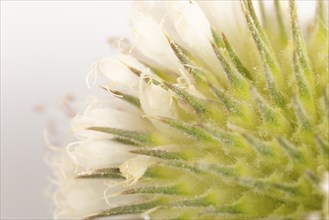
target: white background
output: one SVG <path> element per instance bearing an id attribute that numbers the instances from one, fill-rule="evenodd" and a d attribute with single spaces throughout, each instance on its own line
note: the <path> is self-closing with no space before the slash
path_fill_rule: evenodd
<path id="1" fill-rule="evenodd" d="M 44 195 L 47 188 L 49 171 L 43 160 L 46 152 L 43 136 L 43 132 L 46 122 L 46 117 L 35 111 L 35 107 L 41 104 L 58 108 L 55 104 L 61 96 L 70 93 L 82 99 L 88 92 L 85 83 L 85 77 L 94 62 L 106 56 L 111 56 L 113 51 L 106 41 L 109 36 L 127 35 L 129 31 L 129 15 L 130 2 L 65 2 L 59 1 L 11 2 L 1 2 L 1 219 L 36 218 L 48 219 L 52 217 L 47 200 Z"/>
<path id="2" fill-rule="evenodd" d="M 85 83 L 85 77 L 90 69 L 92 63 L 104 57 L 114 55 L 106 41 L 109 36 L 127 36 L 129 32 L 129 13 L 130 1 L 103 1 L 99 2 L 81 1 L 37 1 L 33 2 L 1 1 L 1 219 L 39 219 L 51 219 L 51 212 L 49 208 L 49 201 L 43 196 L 47 188 L 49 171 L 43 160 L 46 150 L 42 134 L 46 123 L 46 117 L 34 110 L 39 105 L 54 106 L 58 98 L 68 93 L 74 94 L 80 101 L 88 92 Z M 310 7 L 311 3 L 303 0 L 302 14 L 312 11 L 315 7 Z"/>

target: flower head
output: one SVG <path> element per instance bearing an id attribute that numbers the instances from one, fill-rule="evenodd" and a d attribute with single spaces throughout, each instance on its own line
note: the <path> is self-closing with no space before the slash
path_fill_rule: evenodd
<path id="1" fill-rule="evenodd" d="M 72 121 L 72 128 L 79 141 L 69 145 L 61 158 L 59 189 L 56 194 L 58 217 L 90 219 L 109 216 L 154 219 L 223 219 L 262 218 L 277 219 L 328 218 L 329 125 L 328 32 L 323 0 L 318 2 L 318 9 L 311 26 L 304 33 L 298 22 L 295 0 L 289 1 L 289 17 L 282 12 L 282 5 L 278 0 L 274 1 L 274 13 L 267 11 L 260 0 L 260 20 L 251 0 L 243 0 L 224 4 L 220 2 L 196 2 L 182 1 L 136 2 L 133 10 L 131 23 L 134 36 L 132 47 L 117 57 L 102 60 L 95 65 L 95 71 L 105 76 L 106 81 L 102 86 L 108 93 L 104 99 L 93 98 L 83 113 L 76 116 Z"/>

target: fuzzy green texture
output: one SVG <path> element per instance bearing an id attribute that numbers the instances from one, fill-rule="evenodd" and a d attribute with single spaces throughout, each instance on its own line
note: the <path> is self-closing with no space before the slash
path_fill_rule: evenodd
<path id="1" fill-rule="evenodd" d="M 185 106 L 179 109 L 179 119 L 174 120 L 155 116 L 150 118 L 175 128 L 180 135 L 171 136 L 156 130 L 152 133 L 126 131 L 114 128 L 92 127 L 90 130 L 114 134 L 117 140 L 136 146 L 132 153 L 158 158 L 160 162 L 151 165 L 139 181 L 139 186 L 132 186 L 119 194 L 124 195 L 140 194 L 140 201 L 100 212 L 86 218 L 92 219 L 98 217 L 147 212 L 151 219 L 230 219 L 253 218 L 278 219 L 296 219 L 305 218 L 309 213 L 318 212 L 323 218 L 329 214 L 325 196 L 320 187 L 321 175 L 328 171 L 329 144 L 328 137 L 329 97 L 328 74 L 328 31 L 324 16 L 323 2 L 319 1 L 317 14 L 307 40 L 303 37 L 297 19 L 295 2 L 290 0 L 290 27 L 285 28 L 279 2 L 275 1 L 278 31 L 274 32 L 265 16 L 263 27 L 257 18 L 251 0 L 241 2 L 252 40 L 238 53 L 227 37 L 212 30 L 213 36 L 212 47 L 228 79 L 228 85 L 223 85 L 216 74 L 207 72 L 198 67 L 198 60 L 194 58 L 168 37 L 171 46 L 177 57 L 194 79 L 193 83 L 195 88 L 208 99 L 197 98 L 175 84 L 176 78 L 156 70 L 162 81 L 160 86 L 175 93 L 174 105 Z M 113 168 L 109 169 L 103 168 L 77 178 L 104 178 L 115 179 L 122 178 L 119 169 Z M 138 98 L 119 93 L 125 100 L 140 109 L 140 104 Z M 170 148 L 155 149 L 156 146 L 170 144 Z M 134 73 L 138 74 L 139 70 L 133 69 Z"/>

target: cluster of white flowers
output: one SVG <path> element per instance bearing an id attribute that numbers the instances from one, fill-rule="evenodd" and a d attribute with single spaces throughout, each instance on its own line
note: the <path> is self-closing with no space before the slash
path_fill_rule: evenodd
<path id="1" fill-rule="evenodd" d="M 168 123 L 164 123 L 157 117 L 173 119 L 179 119 L 179 109 L 190 108 L 176 101 L 180 98 L 176 93 L 166 87 L 162 78 L 176 79 L 175 85 L 194 97 L 206 99 L 204 95 L 195 88 L 195 79 L 188 69 L 201 70 L 208 79 L 216 78 L 218 84 L 225 88 L 230 84 L 229 80 L 213 47 L 215 45 L 212 29 L 218 33 L 224 32 L 239 51 L 247 43 L 252 44 L 252 37 L 246 37 L 249 33 L 239 1 L 138 1 L 133 4 L 131 23 L 133 36 L 129 50 L 122 50 L 121 54 L 114 58 L 108 58 L 101 60 L 94 65 L 89 77 L 95 79 L 101 76 L 106 80 L 101 86 L 108 92 L 105 98 L 90 98 L 85 111 L 77 115 L 72 121 L 72 130 L 79 141 L 72 143 L 66 147 L 65 151 L 57 158 L 55 174 L 58 180 L 58 190 L 54 196 L 56 207 L 55 218 L 82 218 L 115 207 L 139 200 L 139 195 L 125 195 L 121 194 L 127 187 L 138 184 L 138 180 L 143 176 L 148 167 L 159 162 L 158 158 L 132 153 L 135 149 L 128 140 L 118 140 L 117 132 L 136 132 L 140 139 L 144 133 L 156 130 L 164 134 L 169 133 L 174 139 L 176 131 Z M 197 61 L 193 64 L 183 62 L 174 50 L 175 45 L 179 45 L 185 52 Z M 108 174 L 105 169 L 117 170 L 124 179 L 106 178 Z M 248 68 L 259 67 L 259 61 L 250 57 L 251 62 L 246 64 Z M 328 194 L 328 179 L 322 183 L 324 193 Z M 233 131 L 240 129 L 231 123 L 227 123 L 227 127 Z M 99 132 L 99 128 L 119 129 L 111 132 Z M 139 213 L 123 217 L 134 219 L 141 217 Z M 288 15 L 288 2 L 280 6 Z M 168 150 L 172 146 L 155 146 L 159 150 L 164 149 Z M 261 15 L 262 9 L 256 6 L 257 13 Z M 95 85 L 96 80 L 91 80 L 87 83 Z M 243 49 L 240 53 L 252 53 Z M 256 53 L 256 48 L 247 48 Z M 256 71 L 254 78 L 260 72 Z M 142 215 L 147 218 L 147 212 Z M 268 17 L 274 16 L 269 13 Z M 284 21 L 289 21 L 288 17 Z"/>

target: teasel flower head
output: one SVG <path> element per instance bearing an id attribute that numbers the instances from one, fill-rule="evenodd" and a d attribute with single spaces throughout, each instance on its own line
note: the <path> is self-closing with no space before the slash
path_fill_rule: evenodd
<path id="1" fill-rule="evenodd" d="M 273 11 L 268 11 L 261 0 L 255 4 L 250 0 L 226 2 L 216 1 L 180 1 L 136 2 L 132 11 L 131 23 L 133 36 L 131 47 L 121 47 L 121 54 L 114 58 L 106 58 L 96 63 L 90 78 L 96 75 L 105 79 L 103 85 L 105 98 L 92 98 L 85 111 L 72 118 L 72 129 L 79 141 L 70 144 L 58 157 L 55 172 L 58 179 L 58 189 L 54 196 L 57 218 L 95 219 L 104 217 L 140 219 L 321 219 L 328 218 L 328 186 L 329 156 L 328 123 L 329 111 L 328 56 L 328 34 L 325 1 L 318 1 L 316 14 L 307 28 L 299 23 L 295 1 L 284 2 L 274 1 Z"/>

